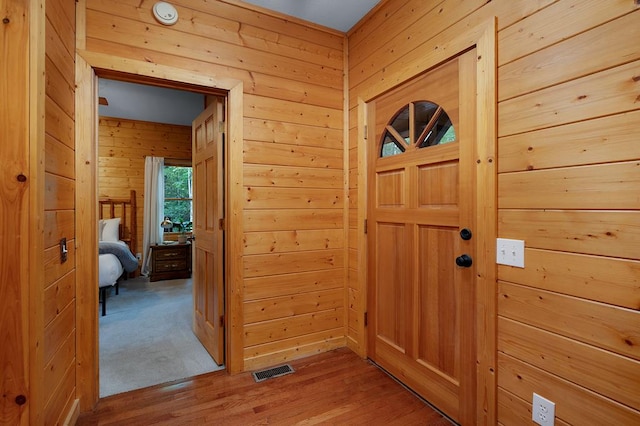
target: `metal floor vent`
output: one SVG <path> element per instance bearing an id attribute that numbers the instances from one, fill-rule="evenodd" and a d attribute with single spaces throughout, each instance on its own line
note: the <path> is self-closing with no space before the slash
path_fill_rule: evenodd
<path id="1" fill-rule="evenodd" d="M 265 370 L 254 372 L 252 373 L 254 380 L 258 383 L 268 379 L 278 377 L 296 372 L 290 365 L 286 364 L 281 366 L 275 367 Z"/>

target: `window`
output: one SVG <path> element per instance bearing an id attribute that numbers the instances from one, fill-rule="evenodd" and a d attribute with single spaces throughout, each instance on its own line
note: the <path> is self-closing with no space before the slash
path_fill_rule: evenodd
<path id="1" fill-rule="evenodd" d="M 192 227 L 193 216 L 192 209 L 192 198 L 193 194 L 192 189 L 192 167 L 188 166 L 170 165 L 165 165 L 164 170 L 165 193 L 164 210 L 164 217 L 169 219 L 173 224 L 173 228 L 165 228 L 165 232 L 192 232 Z"/>
<path id="2" fill-rule="evenodd" d="M 380 157 L 386 157 L 400 154 L 411 148 L 422 148 L 449 143 L 456 140 L 455 130 L 449 117 L 442 107 L 429 101 L 417 101 L 410 103 L 399 110 L 390 121 L 382 135 Z M 414 129 L 413 135 L 410 129 Z"/>

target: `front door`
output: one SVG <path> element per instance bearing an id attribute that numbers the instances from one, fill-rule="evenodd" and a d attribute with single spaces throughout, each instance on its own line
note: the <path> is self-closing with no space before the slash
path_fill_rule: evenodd
<path id="1" fill-rule="evenodd" d="M 225 208 L 224 203 L 224 124 L 225 98 L 211 96 L 212 102 L 193 122 L 192 131 L 193 196 L 195 205 L 193 230 L 195 238 L 194 242 L 193 295 L 194 306 L 193 331 L 218 365 L 222 365 L 224 361 L 224 215 Z"/>
<path id="2" fill-rule="evenodd" d="M 475 182 L 475 108 L 476 52 L 471 50 L 408 82 L 368 104 L 368 260 L 368 351 L 370 358 L 453 419 L 463 424 L 475 422 L 475 281 L 473 259 L 476 252 L 473 233 L 476 215 Z"/>

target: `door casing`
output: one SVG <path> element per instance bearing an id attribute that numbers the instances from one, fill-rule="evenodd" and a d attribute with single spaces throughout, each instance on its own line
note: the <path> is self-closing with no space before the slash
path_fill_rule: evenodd
<path id="1" fill-rule="evenodd" d="M 226 208 L 225 259 L 226 286 L 225 291 L 225 365 L 229 373 L 243 372 L 242 301 L 242 271 L 241 267 L 242 239 L 241 191 L 242 187 L 242 124 L 243 82 L 231 79 L 215 80 L 204 74 L 138 61 L 121 61 L 109 55 L 78 51 L 76 63 L 86 63 L 91 69 L 94 76 L 197 92 L 208 94 L 226 94 L 228 105 L 227 142 L 225 146 L 227 162 L 225 191 L 228 197 Z M 91 297 L 76 306 L 77 352 L 82 352 L 83 363 L 79 362 L 76 370 L 77 394 L 82 412 L 91 409 L 99 399 L 98 372 L 98 302 L 97 293 L 94 301 Z M 90 234 L 97 234 L 97 209 L 76 210 L 76 224 L 87 231 L 76 234 L 76 247 L 92 247 Z M 97 96 L 93 96 L 91 106 L 86 98 L 80 99 L 83 105 L 76 105 L 76 123 L 91 123 L 93 138 L 86 143 L 92 143 L 97 154 L 97 133 Z M 93 283 L 98 281 L 96 257 L 96 265 L 85 263 L 76 265 L 77 275 L 95 279 L 76 283 L 79 293 L 93 295 Z M 78 180 L 75 187 L 78 193 L 97 194 L 94 180 Z M 80 157 L 76 150 L 76 164 L 85 164 L 94 176 L 98 175 L 97 155 L 93 161 Z M 91 91 L 92 78 L 78 80 L 77 93 Z"/>

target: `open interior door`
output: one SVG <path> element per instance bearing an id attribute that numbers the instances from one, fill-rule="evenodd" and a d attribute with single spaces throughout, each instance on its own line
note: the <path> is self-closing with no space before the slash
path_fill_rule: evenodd
<path id="1" fill-rule="evenodd" d="M 193 279 L 193 299 L 194 303 L 193 322 L 193 331 L 218 365 L 224 364 L 224 213 L 224 127 L 225 97 L 210 97 L 212 103 L 192 123 L 192 150 L 194 214 Z"/>

